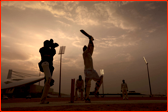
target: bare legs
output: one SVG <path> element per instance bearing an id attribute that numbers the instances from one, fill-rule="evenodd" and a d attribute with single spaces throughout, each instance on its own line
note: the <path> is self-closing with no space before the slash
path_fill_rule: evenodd
<path id="1" fill-rule="evenodd" d="M 128 98 L 127 90 L 122 90 L 123 96 L 123 101 L 126 97 L 127 100 Z"/>
<path id="2" fill-rule="evenodd" d="M 44 73 L 46 78 L 46 82 L 45 83 L 44 88 L 41 99 L 41 104 L 47 104 L 50 103 L 46 101 L 47 95 L 50 88 L 51 76 L 50 70 L 49 67 L 49 63 L 47 62 L 43 62 L 42 65 Z"/>
<path id="3" fill-rule="evenodd" d="M 79 93 L 81 94 L 81 100 L 83 100 L 83 89 L 80 89 L 76 88 L 75 95 L 75 100 L 79 99 L 78 98 L 77 90 L 78 91 L 79 89 Z"/>
<path id="4" fill-rule="evenodd" d="M 85 78 L 85 101 L 86 103 L 90 103 L 89 94 L 90 94 L 91 81 L 93 79 Z M 96 97 L 99 97 L 96 95 L 103 81 L 103 76 L 100 76 L 99 80 L 96 82 L 95 90 L 94 93 Z M 93 80 L 94 80 L 94 79 Z"/>

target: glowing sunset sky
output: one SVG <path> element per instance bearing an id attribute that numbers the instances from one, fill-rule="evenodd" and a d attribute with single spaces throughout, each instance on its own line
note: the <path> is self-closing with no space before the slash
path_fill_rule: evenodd
<path id="1" fill-rule="evenodd" d="M 54 90 L 58 92 L 59 85 L 59 81 L 60 57 L 58 53 L 61 46 L 66 46 L 65 53 L 63 56 L 62 71 L 62 87 L 61 92 L 70 94 L 70 89 L 71 79 L 73 78 L 77 79 L 80 74 L 84 79 L 84 66 L 82 54 L 82 50 L 83 46 L 88 44 L 88 38 L 81 34 L 79 30 L 83 29 L 93 36 L 95 39 L 94 43 L 95 47 L 93 55 L 93 62 L 95 70 L 100 74 L 100 69 L 104 69 L 104 87 L 105 93 L 120 93 L 120 88 L 123 78 L 128 85 L 129 91 L 134 91 L 149 94 L 149 88 L 147 72 L 147 68 L 143 58 L 144 55 L 149 64 L 149 70 L 150 74 L 152 91 L 154 94 L 165 93 L 167 89 L 167 2 L 116 2 L 112 1 L 96 2 L 89 2 L 79 1 L 75 2 L 69 1 L 62 2 L 36 1 L 23 1 L 19 2 L 13 1 L 1 1 L 1 81 L 5 80 L 9 69 L 26 73 L 39 74 L 39 70 L 37 65 L 41 58 L 40 55 L 39 50 L 43 45 L 43 41 L 51 39 L 51 38 L 60 45 L 58 48 L 56 48 L 57 53 L 54 57 L 54 66 L 55 68 L 53 76 L 55 81 Z M 92 92 L 95 86 L 93 81 L 92 84 L 91 90 Z M 102 88 L 100 88 L 100 93 L 102 92 Z"/>

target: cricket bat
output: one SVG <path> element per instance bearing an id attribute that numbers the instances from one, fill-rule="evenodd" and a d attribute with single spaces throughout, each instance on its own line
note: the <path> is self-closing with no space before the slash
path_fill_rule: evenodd
<path id="1" fill-rule="evenodd" d="M 94 38 L 92 36 L 88 34 L 88 33 L 83 30 L 80 30 L 82 34 L 83 34 L 89 38 L 89 39 Z M 94 40 L 95 39 L 93 39 L 93 40 Z"/>

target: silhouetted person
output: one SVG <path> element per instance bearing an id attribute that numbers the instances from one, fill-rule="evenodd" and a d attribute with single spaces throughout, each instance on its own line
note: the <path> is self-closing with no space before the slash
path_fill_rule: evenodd
<path id="1" fill-rule="evenodd" d="M 122 94 L 124 101 L 126 97 L 127 101 L 128 99 L 128 93 L 127 95 L 128 88 L 127 83 L 126 85 L 125 80 L 123 80 L 123 83 L 121 85 L 121 91 L 123 95 Z"/>
<path id="2" fill-rule="evenodd" d="M 86 103 L 90 103 L 91 102 L 89 97 L 91 84 L 91 80 L 94 79 L 92 80 L 97 81 L 96 84 L 96 86 L 94 92 L 94 93 L 97 98 L 97 95 L 96 95 L 103 81 L 103 76 L 101 76 L 99 77 L 98 73 L 94 70 L 93 65 L 92 55 L 93 53 L 94 47 L 93 40 L 94 40 L 92 36 L 89 37 L 89 43 L 87 48 L 86 44 L 83 48 L 83 55 L 84 63 L 85 69 L 84 67 L 85 79 L 85 101 Z"/>
<path id="3" fill-rule="evenodd" d="M 83 100 L 83 96 L 84 86 L 84 82 L 81 75 L 79 75 L 79 78 L 76 82 L 76 87 L 75 96 L 75 100 L 79 99 L 78 98 L 78 96 L 77 92 L 78 90 L 80 94 L 81 92 L 81 100 Z"/>
<path id="4" fill-rule="evenodd" d="M 46 101 L 47 96 L 50 86 L 51 85 L 54 85 L 52 84 L 51 83 L 52 79 L 52 74 L 54 70 L 53 63 L 53 57 L 56 53 L 55 47 L 60 46 L 56 43 L 53 43 L 53 41 L 51 38 L 49 42 L 49 40 L 44 41 L 44 47 L 40 48 L 39 53 L 40 51 L 41 57 L 41 61 L 39 63 L 40 71 L 43 72 L 44 72 L 45 76 L 45 83 L 41 98 L 41 104 L 47 104 L 50 103 Z"/>

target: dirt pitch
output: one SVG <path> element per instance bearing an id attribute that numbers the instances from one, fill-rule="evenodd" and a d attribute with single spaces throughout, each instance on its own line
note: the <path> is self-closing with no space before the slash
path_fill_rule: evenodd
<path id="1" fill-rule="evenodd" d="M 167 109 L 167 103 L 145 103 L 143 104 L 100 104 L 82 105 L 71 105 L 53 106 L 35 107 L 21 107 L 5 108 L 1 108 L 2 111 L 166 111 Z M 37 104 L 40 100 L 40 98 L 24 99 L 26 98 L 13 98 L 15 99 L 1 100 L 2 105 L 4 103 L 14 103 L 31 102 L 37 102 Z M 167 100 L 167 97 L 155 97 L 151 98 L 145 97 L 140 97 L 134 98 L 136 97 L 132 97 L 128 99 L 132 101 L 141 100 Z M 91 101 L 122 101 L 122 98 L 118 97 L 108 97 L 110 98 L 104 97 L 106 98 L 91 98 Z M 69 102 L 70 100 L 70 98 L 48 98 L 48 101 L 53 102 L 63 102 L 61 101 Z"/>

